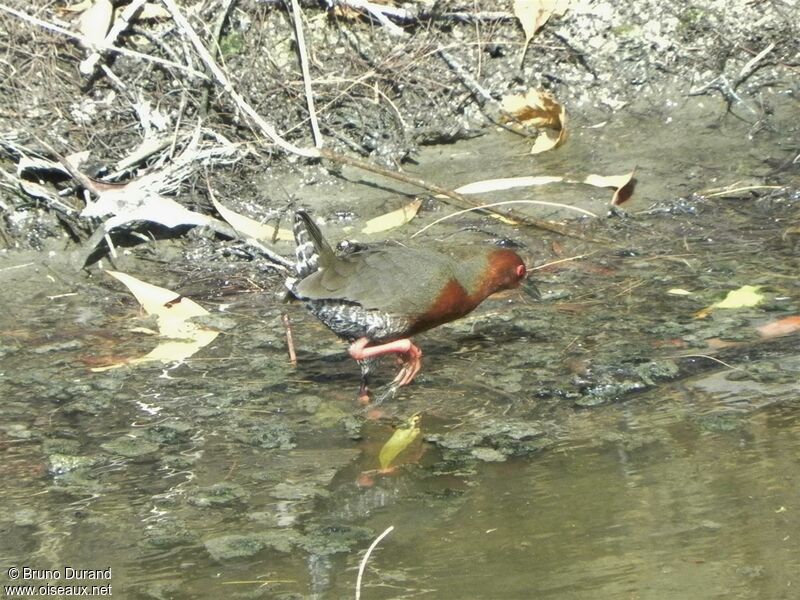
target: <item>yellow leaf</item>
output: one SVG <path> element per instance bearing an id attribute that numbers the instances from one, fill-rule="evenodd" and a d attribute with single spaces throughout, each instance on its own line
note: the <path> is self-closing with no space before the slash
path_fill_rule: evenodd
<path id="1" fill-rule="evenodd" d="M 419 435 L 421 431 L 419 427 L 420 416 L 418 413 L 413 415 L 404 423 L 399 426 L 382 448 L 379 455 L 379 462 L 382 470 L 389 468 L 400 453 L 404 451 Z"/>
<path id="2" fill-rule="evenodd" d="M 360 231 L 365 234 L 371 234 L 381 232 L 401 226 L 409 222 L 417 214 L 422 202 L 421 200 L 415 200 L 400 208 L 365 222 L 365 227 Z"/>
<path id="3" fill-rule="evenodd" d="M 695 314 L 695 318 L 701 319 L 707 317 L 714 309 L 733 309 L 754 307 L 760 303 L 765 297 L 758 292 L 761 286 L 755 286 L 745 285 L 738 289 L 729 292 L 724 299 L 705 308 Z"/>
<path id="4" fill-rule="evenodd" d="M 190 318 L 209 314 L 206 310 L 196 303 L 170 290 L 144 282 L 124 273 L 113 271 L 105 271 L 124 284 L 136 298 L 148 314 L 157 316 L 159 336 L 170 339 L 160 344 L 145 356 L 131 359 L 103 367 L 93 368 L 92 371 L 101 372 L 128 364 L 135 364 L 151 361 L 172 362 L 186 359 L 211 342 L 217 337 L 218 333 L 201 327 L 189 321 Z"/>
<path id="5" fill-rule="evenodd" d="M 713 308 L 730 309 L 753 307 L 759 304 L 765 297 L 758 292 L 761 286 L 755 286 L 745 285 L 738 289 L 729 292 L 724 299 L 712 305 Z"/>
<path id="6" fill-rule="evenodd" d="M 239 233 L 247 237 L 254 238 L 261 241 L 271 242 L 274 231 L 274 227 L 259 222 L 253 219 L 238 213 L 224 206 L 215 199 L 211 197 L 211 201 L 214 207 L 223 219 L 227 222 Z M 283 241 L 291 241 L 294 239 L 292 231 L 284 229 L 278 229 L 278 234 L 276 239 Z"/>
<path id="7" fill-rule="evenodd" d="M 691 292 L 684 289 L 677 288 L 673 288 L 669 290 L 668 289 L 667 294 L 680 296 L 691 295 Z"/>

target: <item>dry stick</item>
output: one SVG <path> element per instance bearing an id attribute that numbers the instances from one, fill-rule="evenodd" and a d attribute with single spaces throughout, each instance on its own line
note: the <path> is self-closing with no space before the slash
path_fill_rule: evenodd
<path id="1" fill-rule="evenodd" d="M 733 85 L 735 87 L 739 85 L 749 77 L 756 69 L 759 63 L 776 47 L 775 42 L 771 43 L 755 56 L 742 67 Z"/>
<path id="2" fill-rule="evenodd" d="M 241 239 L 247 245 L 256 249 L 273 262 L 280 266 L 279 270 L 294 270 L 295 264 L 291 261 L 285 258 L 270 248 L 266 246 L 259 240 L 253 237 L 244 234 L 231 226 L 231 228 L 235 235 L 230 237 Z M 212 187 L 206 174 L 206 188 L 210 199 L 218 203 Z M 291 344 L 290 332 L 286 334 Z"/>
<path id="3" fill-rule="evenodd" d="M 425 189 L 432 192 L 446 196 L 451 199 L 452 203 L 462 208 L 469 209 L 479 209 L 483 211 L 509 218 L 524 224 L 569 237 L 592 241 L 581 233 L 565 225 L 525 215 L 513 210 L 502 212 L 492 210 L 483 206 L 489 202 L 477 196 L 467 197 L 454 191 L 399 172 L 387 170 L 376 165 L 347 156 L 336 153 L 326 149 L 320 149 L 321 156 L 335 162 L 352 166 Z"/>
<path id="4" fill-rule="evenodd" d="M 360 600 L 361 594 L 361 585 L 363 574 L 370 556 L 373 550 L 383 538 L 393 531 L 394 526 L 390 526 L 374 540 L 367 550 L 360 564 L 357 578 L 355 600 Z"/>
<path id="5" fill-rule="evenodd" d="M 231 9 L 232 5 L 235 0 L 224 0 L 222 8 L 214 29 L 213 34 L 212 41 L 214 45 L 214 49 L 211 54 L 212 58 L 216 57 L 220 51 L 219 42 L 225 22 Z M 213 84 L 213 80 L 210 85 L 204 87 L 202 99 L 200 103 L 200 108 L 203 118 L 207 115 L 208 109 L 210 88 Z"/>
<path id="6" fill-rule="evenodd" d="M 321 133 L 319 127 L 311 86 L 311 79 L 308 64 L 308 60 L 302 22 L 302 13 L 299 5 L 298 0 L 291 0 L 292 12 L 292 19 L 293 19 L 300 63 L 304 84 L 304 88 L 314 142 L 315 148 L 321 148 L 323 144 Z"/>
<path id="7" fill-rule="evenodd" d="M 232 98 L 240 109 L 248 115 L 268 138 L 276 145 L 287 152 L 309 158 L 318 158 L 320 154 L 318 149 L 312 148 L 302 148 L 294 145 L 282 138 L 274 127 L 265 121 L 244 99 L 233 87 L 228 78 L 222 70 L 216 63 L 189 22 L 182 14 L 173 0 L 162 0 L 175 22 L 181 30 L 189 39 L 202 60 L 212 73 L 214 77 L 223 88 Z"/>
<path id="8" fill-rule="evenodd" d="M 363 0 L 337 0 L 336 4 L 348 7 L 352 9 L 362 11 L 375 18 L 385 29 L 389 33 L 393 35 L 400 36 L 406 35 L 405 30 L 390 21 L 387 15 L 404 20 L 408 20 L 412 17 L 409 12 L 401 8 L 396 8 Z"/>
<path id="9" fill-rule="evenodd" d="M 146 0 L 133 0 L 118 17 L 104 39 L 103 44 L 107 46 L 112 46 L 121 33 L 129 27 L 134 16 L 146 2 Z M 83 75 L 88 76 L 93 74 L 97 64 L 102 58 L 102 52 L 95 50 L 90 56 L 80 63 L 79 70 Z"/>
<path id="10" fill-rule="evenodd" d="M 388 170 L 367 162 L 321 148 L 300 148 L 282 138 L 275 128 L 264 120 L 233 87 L 226 75 L 216 63 L 190 24 L 181 13 L 173 0 L 162 0 L 178 26 L 190 40 L 204 63 L 242 111 L 250 117 L 266 136 L 282 149 L 288 152 L 309 158 L 317 158 L 322 157 L 337 163 L 349 165 L 446 196 L 462 208 L 478 208 L 489 203 L 477 197 L 469 198 L 448 189 L 402 173 Z M 501 213 L 487 209 L 482 210 L 511 218 L 521 223 L 570 237 L 591 241 L 581 233 L 573 230 L 568 226 L 521 214 L 516 211 Z"/>
<path id="11" fill-rule="evenodd" d="M 581 208 L 564 204 L 545 201 L 525 200 L 512 200 L 492 203 L 475 208 L 464 209 L 444 216 L 435 220 L 422 228 L 409 237 L 413 239 L 428 229 L 444 221 L 465 213 L 482 209 L 486 209 L 498 206 L 513 204 L 530 204 L 574 211 L 594 218 L 598 218 L 596 214 Z"/>
<path id="12" fill-rule="evenodd" d="M 293 335 L 290 317 L 287 312 L 282 315 L 282 320 L 285 328 L 286 336 L 286 340 L 290 363 L 292 367 L 296 368 L 298 364 L 294 343 L 293 339 Z"/>
<path id="13" fill-rule="evenodd" d="M 88 47 L 97 50 L 105 50 L 116 53 L 137 58 L 161 65 L 178 69 L 196 77 L 207 79 L 206 75 L 182 64 L 124 48 L 108 45 L 104 42 L 95 42 L 84 36 L 73 32 L 54 24 L 37 18 L 0 3 L 0 10 L 13 15 L 22 20 L 48 30 L 79 41 Z"/>
<path id="14" fill-rule="evenodd" d="M 483 108 L 488 105 L 498 116 L 492 115 L 488 111 L 484 111 L 485 116 L 495 125 L 522 137 L 535 139 L 540 134 L 536 129 L 532 129 L 515 115 L 505 110 L 500 103 L 467 72 L 465 67 L 448 52 L 443 46 L 438 46 L 436 52 L 461 81 L 464 86 L 475 98 L 478 102 L 480 107 Z M 510 127 L 507 123 L 513 123 L 516 127 Z M 505 121 L 501 120 L 500 115 Z"/>

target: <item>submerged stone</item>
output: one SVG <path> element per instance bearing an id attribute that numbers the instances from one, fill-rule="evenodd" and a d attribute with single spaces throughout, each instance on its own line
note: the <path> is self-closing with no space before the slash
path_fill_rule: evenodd
<path id="1" fill-rule="evenodd" d="M 74 471 L 91 467 L 102 462 L 102 458 L 95 456 L 87 456 L 53 453 L 48 456 L 47 461 L 48 472 L 53 475 L 62 475 Z"/>
<path id="2" fill-rule="evenodd" d="M 296 546 L 302 542 L 303 535 L 289 529 L 278 529 L 261 532 L 246 534 L 234 534 L 208 539 L 204 544 L 207 551 L 215 560 L 227 560 L 252 556 L 267 548 L 283 553 L 289 553 Z"/>
<path id="3" fill-rule="evenodd" d="M 198 489 L 191 493 L 188 499 L 189 504 L 201 507 L 226 507 L 245 499 L 250 495 L 242 486 L 229 483 L 219 483 L 210 486 Z"/>
<path id="4" fill-rule="evenodd" d="M 338 553 L 349 552 L 354 545 L 366 542 L 374 537 L 374 533 L 370 528 L 341 524 L 319 525 L 309 528 L 302 540 L 302 548 L 313 555 L 326 555 Z"/>
<path id="5" fill-rule="evenodd" d="M 147 440 L 142 437 L 134 437 L 125 435 L 117 438 L 109 442 L 102 444 L 101 447 L 110 453 L 119 455 L 128 458 L 139 458 L 154 453 L 159 450 L 159 444 Z"/>
<path id="6" fill-rule="evenodd" d="M 275 423 L 266 423 L 264 424 L 252 424 L 245 429 L 234 433 L 233 437 L 243 443 L 265 449 L 273 449 L 278 448 L 284 450 L 288 450 L 295 447 L 293 432 L 285 424 Z"/>

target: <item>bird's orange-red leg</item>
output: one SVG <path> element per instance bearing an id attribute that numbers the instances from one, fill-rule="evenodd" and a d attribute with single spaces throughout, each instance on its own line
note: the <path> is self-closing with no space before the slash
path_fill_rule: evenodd
<path id="1" fill-rule="evenodd" d="M 378 357 L 387 354 L 402 354 L 406 356 L 403 367 L 392 382 L 399 386 L 404 386 L 410 384 L 421 369 L 422 352 L 410 339 L 406 338 L 387 343 L 374 346 L 368 346 L 369 342 L 368 338 L 362 337 L 352 343 L 348 350 L 349 354 L 356 360 L 364 360 Z"/>

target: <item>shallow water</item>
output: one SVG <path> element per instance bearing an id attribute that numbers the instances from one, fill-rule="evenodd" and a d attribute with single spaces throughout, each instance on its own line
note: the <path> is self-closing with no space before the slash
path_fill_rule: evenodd
<path id="1" fill-rule="evenodd" d="M 555 238 L 469 216 L 469 224 L 509 237 L 535 265 L 584 253 L 589 256 L 535 273 L 543 301 L 512 293 L 486 303 L 476 315 L 421 336 L 426 368 L 415 383 L 381 407 L 383 419 L 366 420 L 354 401 L 358 372 L 335 339 L 299 307 L 278 303 L 280 279 L 248 272 L 247 265 L 150 262 L 122 257 L 119 267 L 156 284 L 188 293 L 216 314 L 224 304 L 219 339 L 181 366 L 143 366 L 91 374 L 90 365 L 147 352 L 154 342 L 130 329 L 141 324 L 131 296 L 98 271 L 91 278 L 66 270 L 64 257 L 1 257 L 4 313 L 0 322 L 0 473 L 0 564 L 6 585 L 10 567 L 112 569 L 113 596 L 128 598 L 352 598 L 359 562 L 370 542 L 390 525 L 395 527 L 369 559 L 361 598 L 796 598 L 800 527 L 797 517 L 800 389 L 797 335 L 759 341 L 755 326 L 799 313 L 796 195 L 768 191 L 714 201 L 689 196 L 692 191 L 735 182 L 746 172 L 761 177 L 786 153 L 786 140 L 748 134 L 747 125 L 694 112 L 698 135 L 690 139 L 675 119 L 631 140 L 640 122 L 613 122 L 599 130 L 579 125 L 566 152 L 530 159 L 520 155 L 521 142 L 504 135 L 427 151 L 420 161 L 440 183 L 455 185 L 479 178 L 637 170 L 641 183 L 628 211 L 639 212 L 665 201 L 650 213 L 587 225 L 585 231 L 612 244 Z M 422 432 L 389 474 L 376 473 L 379 451 L 398 423 L 419 411 Z M 768 299 L 761 306 L 695 319 L 695 313 L 738 286 L 762 284 Z M 353 188 L 342 183 L 327 209 L 355 205 L 367 218 L 382 211 L 381 189 L 353 200 Z M 610 191 L 552 188 L 546 197 L 604 209 Z M 291 314 L 300 362 L 295 370 L 287 363 L 281 315 Z M 787 171 L 781 181 L 797 186 L 797 171 Z M 386 363 L 377 380 L 390 380 L 393 366 Z M 692 296 L 669 296 L 670 288 L 685 288 Z M 439 215 L 421 214 L 420 226 Z M 722 350 L 708 340 L 728 341 Z M 219 297 L 222 287 L 239 292 Z"/>

